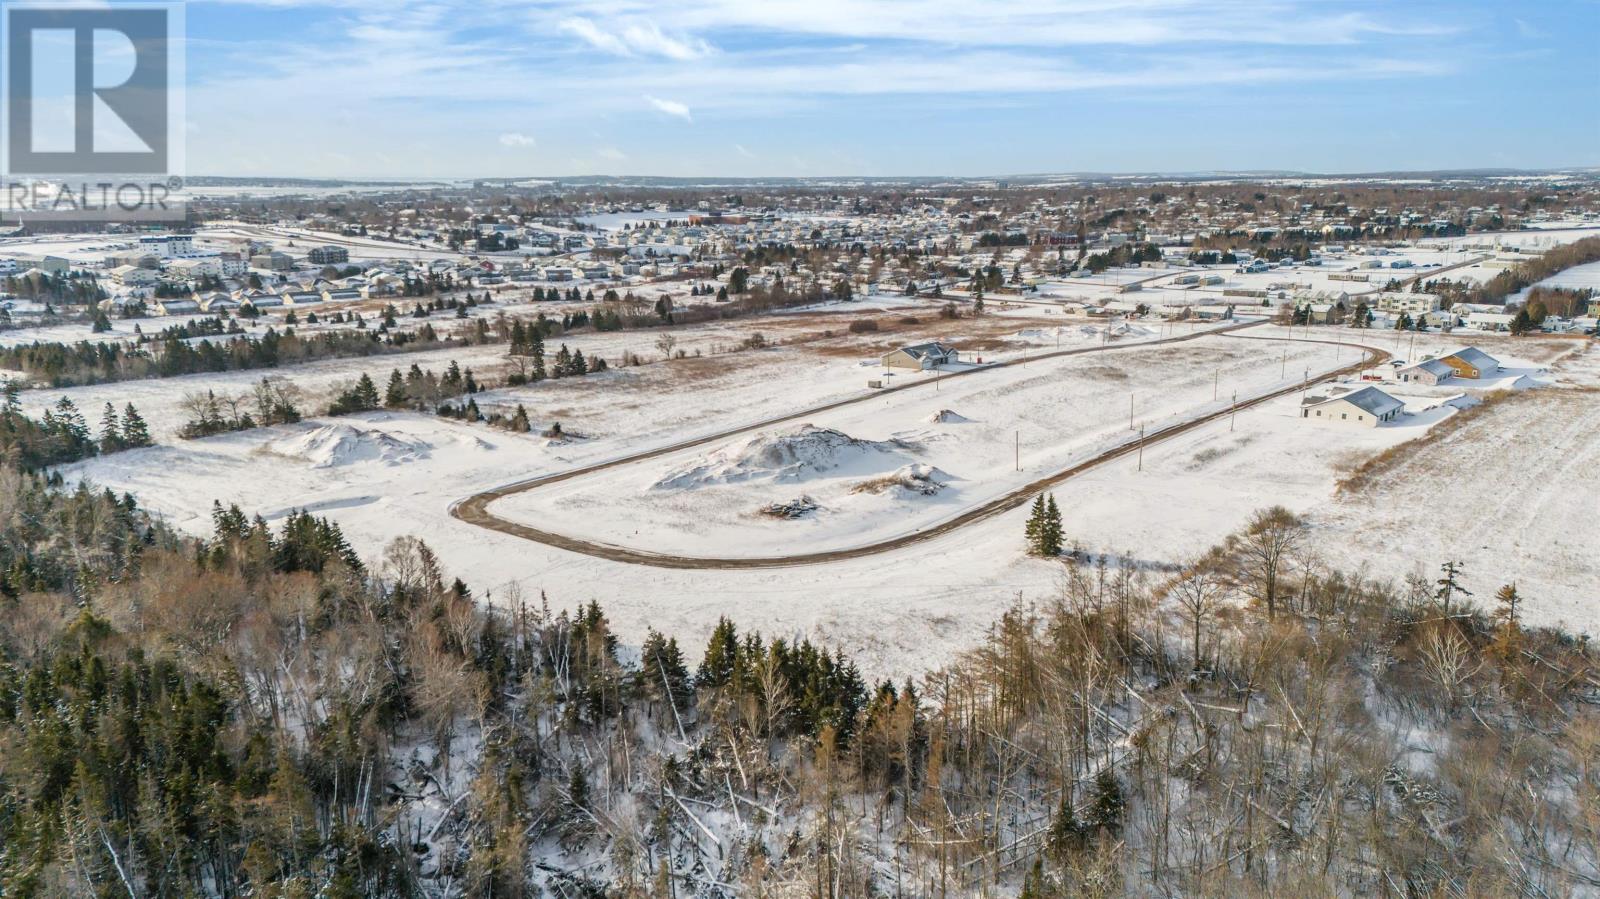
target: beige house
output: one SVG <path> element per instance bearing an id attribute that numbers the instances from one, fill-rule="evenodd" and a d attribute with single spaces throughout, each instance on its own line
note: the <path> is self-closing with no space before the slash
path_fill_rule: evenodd
<path id="1" fill-rule="evenodd" d="M 933 369 L 945 364 L 959 362 L 959 353 L 955 348 L 934 342 L 903 347 L 882 356 L 882 364 L 886 369 L 927 370 Z"/>

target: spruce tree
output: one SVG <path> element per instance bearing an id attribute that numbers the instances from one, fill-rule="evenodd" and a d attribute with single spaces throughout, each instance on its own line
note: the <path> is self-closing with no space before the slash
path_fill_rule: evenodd
<path id="1" fill-rule="evenodd" d="M 387 408 L 401 408 L 405 406 L 407 401 L 404 378 L 399 370 L 395 368 L 392 372 L 387 386 L 384 404 Z"/>
<path id="2" fill-rule="evenodd" d="M 1040 494 L 1032 505 L 1030 515 L 1025 527 L 1025 538 L 1029 553 L 1035 555 L 1042 555 L 1042 545 L 1041 536 L 1045 514 L 1045 506 L 1044 495 Z"/>
<path id="3" fill-rule="evenodd" d="M 1044 555 L 1055 557 L 1060 555 L 1062 548 L 1063 527 L 1060 512 L 1052 492 L 1046 500 L 1044 526 L 1042 535 Z"/>
<path id="4" fill-rule="evenodd" d="M 1114 834 L 1120 831 L 1126 807 L 1126 802 L 1120 782 L 1109 767 L 1100 771 L 1096 778 L 1094 786 L 1094 796 L 1089 812 L 1088 823 L 1092 829 L 1103 829 Z"/>
<path id="5" fill-rule="evenodd" d="M 133 404 L 129 403 L 124 409 L 121 420 L 122 426 L 122 444 L 128 448 L 138 448 L 151 446 L 153 442 L 147 424 Z"/>
<path id="6" fill-rule="evenodd" d="M 355 392 L 360 409 L 376 409 L 379 405 L 379 396 L 374 383 L 368 374 L 363 373 L 357 383 Z"/>
<path id="7" fill-rule="evenodd" d="M 115 452 L 123 448 L 122 428 L 113 404 L 106 402 L 102 417 L 99 449 L 102 454 Z"/>

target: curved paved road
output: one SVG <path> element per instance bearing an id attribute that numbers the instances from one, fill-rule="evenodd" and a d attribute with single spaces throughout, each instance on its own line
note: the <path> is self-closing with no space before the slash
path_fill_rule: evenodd
<path id="1" fill-rule="evenodd" d="M 1029 483 L 922 530 L 868 545 L 787 556 L 716 558 L 652 552 L 572 537 L 496 516 L 487 507 L 499 499 L 547 485 L 668 454 L 857 403 L 869 401 L 891 392 L 923 388 L 932 382 L 924 381 L 818 406 L 798 412 L 679 443 L 482 492 L 451 505 L 450 515 L 470 524 L 562 549 L 613 561 L 673 569 L 731 570 L 790 567 L 841 561 L 881 553 L 932 540 L 969 525 L 1000 515 L 1032 500 L 1038 493 L 1106 462 L 1138 451 L 1139 442 L 1133 441 Z M 1026 361 L 1187 341 L 1216 334 L 1244 337 L 1233 332 L 1265 322 L 1254 321 L 1157 341 L 1066 350 L 1042 354 Z M 1367 353 L 1365 359 L 1321 376 L 1315 383 L 1358 371 L 1389 359 L 1387 351 L 1338 340 L 1300 340 L 1296 341 L 1354 347 Z M 1187 432 L 1231 413 L 1227 408 L 1149 432 L 1143 442 L 1153 444 Z M 1236 408 L 1245 409 L 1300 390 L 1302 385 L 1293 385 L 1238 403 Z M 1021 363 L 1022 359 L 948 375 L 960 378 Z M 1293 338 L 1249 338 L 1275 341 Z"/>

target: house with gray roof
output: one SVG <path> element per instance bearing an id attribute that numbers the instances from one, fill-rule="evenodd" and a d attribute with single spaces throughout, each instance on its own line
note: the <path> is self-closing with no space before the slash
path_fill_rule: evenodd
<path id="1" fill-rule="evenodd" d="M 1395 377 L 1402 382 L 1416 383 L 1428 386 L 1434 386 L 1455 376 L 1456 371 L 1453 367 L 1438 359 L 1430 359 L 1399 368 L 1395 373 Z"/>
<path id="2" fill-rule="evenodd" d="M 1351 390 L 1335 388 L 1335 392 L 1325 395 L 1306 396 L 1302 401 L 1301 409 L 1302 418 L 1339 422 L 1366 427 L 1376 427 L 1383 423 L 1397 419 L 1403 411 L 1404 403 L 1375 386 L 1365 386 Z"/>
<path id="3" fill-rule="evenodd" d="M 959 352 L 953 347 L 934 342 L 899 348 L 883 356 L 882 363 L 886 369 L 894 368 L 916 370 L 928 370 L 947 364 L 959 362 Z"/>

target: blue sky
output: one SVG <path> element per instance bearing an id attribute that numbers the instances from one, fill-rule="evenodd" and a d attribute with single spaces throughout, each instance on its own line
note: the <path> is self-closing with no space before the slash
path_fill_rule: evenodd
<path id="1" fill-rule="evenodd" d="M 188 168 L 191 174 L 380 177 L 636 174 L 679 176 L 992 175 L 1052 172 L 1286 169 L 1339 172 L 1426 168 L 1600 166 L 1600 0 L 1346 2 L 1342 0 L 631 0 L 512 2 L 505 0 L 346 0 L 194 0 L 188 4 Z"/>

